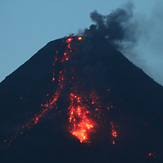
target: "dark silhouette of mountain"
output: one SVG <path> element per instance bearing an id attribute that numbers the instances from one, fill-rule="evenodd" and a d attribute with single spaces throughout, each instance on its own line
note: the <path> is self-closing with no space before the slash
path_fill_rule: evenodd
<path id="1" fill-rule="evenodd" d="M 25 63 L 0 83 L 0 150 L 1 153 L 0 160 L 3 163 L 63 162 L 86 162 L 90 163 L 95 162 L 113 163 L 126 162 L 138 163 L 155 162 L 161 162 L 163 153 L 162 149 L 163 145 L 162 138 L 163 88 L 127 59 L 108 41 L 102 38 L 86 37 L 69 37 L 50 42 Z M 81 114 L 88 119 L 83 121 L 89 121 L 89 125 L 94 121 L 91 126 L 84 126 L 88 132 L 92 131 L 91 134 L 84 137 L 76 130 L 72 127 L 71 115 L 73 106 L 82 109 Z M 83 120 L 80 116 L 75 115 L 72 118 L 79 122 Z M 79 124 L 77 129 L 82 128 Z M 80 97 L 80 101 L 75 101 Z M 85 113 L 85 107 L 88 112 Z"/>

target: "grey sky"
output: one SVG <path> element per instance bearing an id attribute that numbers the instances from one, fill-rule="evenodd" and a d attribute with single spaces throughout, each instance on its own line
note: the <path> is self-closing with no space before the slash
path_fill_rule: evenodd
<path id="1" fill-rule="evenodd" d="M 161 25 L 160 18 L 163 14 L 159 9 L 162 0 L 130 0 L 132 1 L 124 0 L 73 0 L 69 1 L 65 0 L 18 0 L 14 1 L 8 0 L 1 0 L 0 3 L 0 81 L 1 81 L 12 72 L 27 60 L 41 48 L 50 41 L 67 35 L 71 33 L 77 33 L 79 29 L 83 29 L 87 27 L 92 23 L 89 17 L 90 12 L 96 10 L 100 13 L 106 15 L 110 13 L 113 10 L 122 6 L 127 2 L 134 2 L 136 17 L 140 23 L 138 35 L 139 37 L 139 41 L 136 47 L 130 51 L 126 51 L 125 55 L 129 57 L 133 62 L 142 68 L 159 83 L 163 85 L 163 74 L 160 68 L 162 67 L 163 63 L 162 50 L 161 43 L 163 43 L 163 39 L 161 35 L 162 30 L 160 26 Z M 151 20 L 153 24 L 151 27 Z"/>

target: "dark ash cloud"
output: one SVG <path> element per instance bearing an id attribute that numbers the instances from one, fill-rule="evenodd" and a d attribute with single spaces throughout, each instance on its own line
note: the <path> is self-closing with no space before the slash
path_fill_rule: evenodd
<path id="1" fill-rule="evenodd" d="M 96 24 L 92 24 L 88 30 L 87 28 L 85 32 L 89 35 L 97 38 L 106 39 L 110 40 L 113 44 L 114 41 L 130 40 L 128 39 L 134 40 L 134 36 L 133 35 L 129 37 L 129 33 L 131 30 L 131 26 L 127 25 L 129 24 L 131 19 L 133 16 L 133 5 L 131 4 L 129 4 L 124 7 L 125 8 L 120 8 L 114 11 L 108 15 L 102 15 L 95 10 L 90 15 L 91 20 Z"/>

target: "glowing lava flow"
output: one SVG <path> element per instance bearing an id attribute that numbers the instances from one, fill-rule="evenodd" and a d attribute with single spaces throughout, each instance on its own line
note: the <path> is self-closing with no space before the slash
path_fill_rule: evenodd
<path id="1" fill-rule="evenodd" d="M 96 125 L 96 123 L 88 116 L 91 114 L 90 111 L 86 110 L 88 109 L 88 106 L 82 104 L 81 99 L 80 97 L 75 95 L 72 93 L 71 92 L 70 97 L 71 103 L 69 108 L 69 121 L 71 125 L 70 126 L 70 131 L 72 134 L 73 135 L 79 139 L 82 144 L 82 142 L 86 143 L 90 143 L 90 134 L 93 132 Z"/>

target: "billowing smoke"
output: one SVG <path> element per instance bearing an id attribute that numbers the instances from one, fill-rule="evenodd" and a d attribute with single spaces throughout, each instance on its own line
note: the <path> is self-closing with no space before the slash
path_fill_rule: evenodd
<path id="1" fill-rule="evenodd" d="M 89 34 L 88 35 L 98 38 L 109 40 L 112 44 L 114 44 L 118 41 L 123 41 L 125 40 L 130 41 L 128 40 L 133 41 L 135 40 L 133 32 L 131 36 L 131 32 L 133 28 L 133 24 L 131 24 L 131 20 L 133 16 L 133 5 L 131 4 L 129 4 L 122 8 L 117 9 L 108 15 L 105 16 L 98 13 L 96 10 L 91 13 L 90 16 L 92 21 L 96 23 L 94 24 L 92 24 L 89 29 L 86 29 L 85 32 Z"/>
<path id="2" fill-rule="evenodd" d="M 160 6 L 156 8 L 151 15 L 147 16 L 141 15 L 134 12 L 134 5 L 130 3 L 121 8 L 117 9 L 108 15 L 103 15 L 94 10 L 90 15 L 91 19 L 94 23 L 89 28 L 85 30 L 85 34 L 100 40 L 104 40 L 108 41 L 117 48 L 129 59 L 157 82 L 163 85 L 163 75 L 162 71 L 163 67 L 162 60 L 163 62 L 163 55 L 162 53 L 163 49 L 161 45 L 163 44 L 163 32 L 162 28 L 163 23 L 163 19 L 160 19 L 163 17 L 163 13 Z"/>

